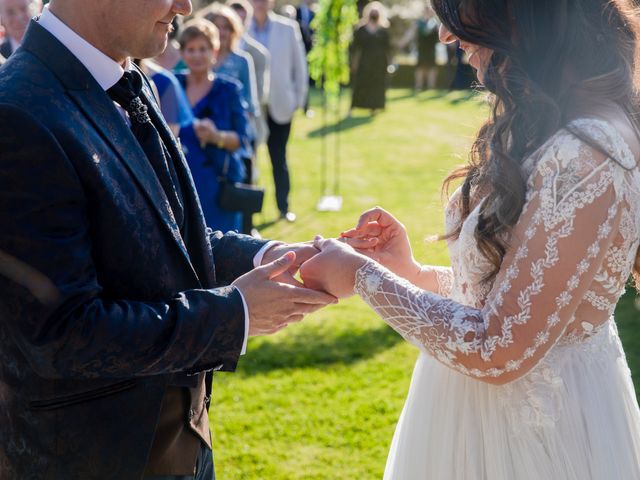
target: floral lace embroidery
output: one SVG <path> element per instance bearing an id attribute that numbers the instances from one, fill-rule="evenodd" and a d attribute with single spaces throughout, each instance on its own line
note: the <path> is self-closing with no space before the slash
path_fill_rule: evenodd
<path id="1" fill-rule="evenodd" d="M 438 285 L 438 295 L 445 297 L 449 297 L 451 293 L 453 286 L 454 279 L 452 270 L 448 267 L 431 267 L 435 272 Z"/>
<path id="2" fill-rule="evenodd" d="M 554 428 L 563 411 L 562 394 L 564 383 L 558 369 L 559 359 L 575 350 L 580 353 L 581 361 L 596 362 L 608 357 L 619 358 L 624 355 L 616 330 L 615 322 L 611 318 L 603 324 L 595 328 L 589 322 L 579 321 L 585 329 L 568 333 L 557 343 L 557 348 L 551 351 L 540 364 L 527 375 L 502 387 L 498 393 L 498 397 L 507 414 L 512 435 L 518 435 L 532 428 L 541 430 Z"/>
<path id="3" fill-rule="evenodd" d="M 563 336 L 590 337 L 607 320 L 624 289 L 637 249 L 640 226 L 640 176 L 637 169 L 625 169 L 636 162 L 628 147 L 616 131 L 606 123 L 588 120 L 574 123 L 616 156 L 617 163 L 595 152 L 576 137 L 564 131 L 559 132 L 535 155 L 536 161 L 531 167 L 526 202 L 520 221 L 516 226 L 511 257 L 507 256 L 494 286 L 479 281 L 486 266 L 472 236 L 477 216 L 472 213 L 466 220 L 459 238 L 450 244 L 454 280 L 450 300 L 417 288 L 370 261 L 358 271 L 356 290 L 373 309 L 405 338 L 460 372 L 478 378 L 499 377 L 508 373 L 532 369 Z M 447 223 L 455 221 L 457 202 L 453 197 L 447 212 Z M 593 231 L 587 232 L 584 227 L 593 221 Z M 579 322 L 574 318 L 588 318 L 592 322 Z M 566 258 L 575 254 L 575 262 Z M 583 225 L 576 232 L 576 224 Z"/>

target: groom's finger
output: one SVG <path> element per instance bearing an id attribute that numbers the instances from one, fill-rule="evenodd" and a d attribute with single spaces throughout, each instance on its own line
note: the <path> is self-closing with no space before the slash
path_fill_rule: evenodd
<path id="1" fill-rule="evenodd" d="M 286 253 L 282 256 L 276 260 L 268 264 L 267 264 L 257 268 L 261 269 L 270 280 L 280 275 L 289 270 L 293 264 L 296 258 L 296 254 L 290 251 Z"/>
<path id="2" fill-rule="evenodd" d="M 289 299 L 295 303 L 321 305 L 325 305 L 337 303 L 337 299 L 329 294 L 308 288 L 290 287 Z"/>
<path id="3" fill-rule="evenodd" d="M 298 281 L 293 275 L 297 271 L 297 267 L 293 273 L 290 271 L 284 273 L 272 279 L 280 283 L 284 283 L 285 284 L 303 288 L 306 286 L 302 282 Z"/>
<path id="4" fill-rule="evenodd" d="M 295 307 L 294 311 L 294 315 L 306 315 L 317 311 L 323 308 L 325 305 L 311 304 L 297 303 L 293 305 Z"/>

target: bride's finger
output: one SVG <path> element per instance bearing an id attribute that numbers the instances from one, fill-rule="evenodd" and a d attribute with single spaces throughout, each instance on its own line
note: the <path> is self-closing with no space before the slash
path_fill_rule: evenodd
<path id="1" fill-rule="evenodd" d="M 359 249 L 370 249 L 376 246 L 379 242 L 378 238 L 373 237 L 371 238 L 362 238 L 364 239 L 357 238 L 353 238 L 343 237 L 344 241 L 349 245 L 354 248 Z"/>
<path id="2" fill-rule="evenodd" d="M 383 229 L 378 222 L 372 222 L 365 224 L 359 228 L 355 228 L 341 233 L 341 237 L 360 238 L 378 236 L 382 234 Z"/>
<path id="3" fill-rule="evenodd" d="M 379 223 L 382 227 L 390 225 L 397 221 L 391 214 L 380 207 L 376 207 L 365 212 L 361 215 L 357 225 L 356 230 L 361 228 L 368 223 L 375 222 Z"/>

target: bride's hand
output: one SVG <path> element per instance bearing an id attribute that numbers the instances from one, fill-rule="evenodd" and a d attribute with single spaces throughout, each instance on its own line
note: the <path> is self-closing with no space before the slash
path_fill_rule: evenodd
<path id="1" fill-rule="evenodd" d="M 401 277 L 411 281 L 419 274 L 421 266 L 414 259 L 406 229 L 395 217 L 380 207 L 376 207 L 363 213 L 360 218 L 356 227 L 341 234 L 341 236 L 347 243 L 358 251 L 370 257 Z"/>
<path id="2" fill-rule="evenodd" d="M 355 277 L 356 271 L 368 261 L 366 257 L 356 251 L 344 242 L 333 239 L 325 239 L 317 236 L 314 245 L 320 252 L 300 266 L 300 275 L 306 287 L 326 292 L 338 298 L 345 298 L 354 295 Z"/>

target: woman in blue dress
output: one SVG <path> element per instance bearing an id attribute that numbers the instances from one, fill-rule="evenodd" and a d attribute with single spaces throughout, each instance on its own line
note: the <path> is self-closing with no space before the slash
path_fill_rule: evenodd
<path id="1" fill-rule="evenodd" d="M 225 171 L 227 180 L 240 183 L 245 177 L 245 169 L 241 158 L 249 145 L 249 134 L 247 112 L 248 107 L 241 97 L 241 85 L 229 77 L 216 76 L 212 71 L 219 45 L 218 31 L 212 23 L 203 19 L 197 19 L 186 24 L 180 37 L 181 54 L 189 70 L 176 75 L 185 90 L 195 118 L 193 122 L 181 128 L 180 137 L 202 206 L 207 225 L 215 230 L 227 231 L 241 229 L 242 215 L 239 211 L 229 211 L 221 209 L 218 204 L 219 182 Z"/>
<path id="2" fill-rule="evenodd" d="M 220 43 L 220 47 L 217 53 L 214 69 L 215 73 L 233 78 L 242 84 L 242 97 L 249 107 L 250 142 L 251 148 L 243 157 L 246 173 L 245 183 L 255 183 L 257 178 L 256 159 L 256 149 L 258 142 L 258 131 L 262 137 L 266 136 L 266 123 L 261 114 L 258 93 L 255 70 L 252 56 L 238 48 L 240 43 L 244 29 L 240 18 L 236 12 L 228 6 L 216 2 L 201 10 L 198 15 L 212 22 L 218 28 Z M 242 233 L 255 235 L 257 231 L 253 228 L 252 215 L 244 211 Z"/>

